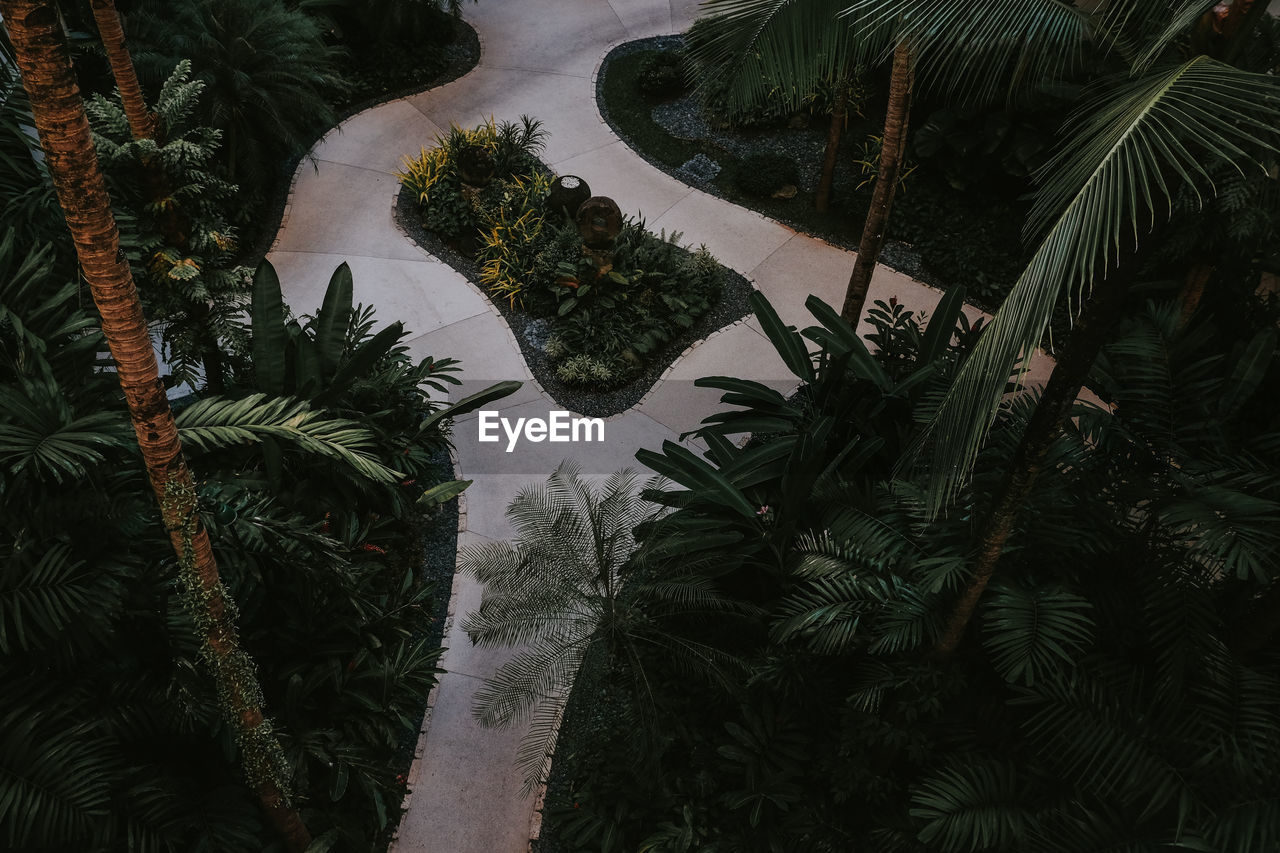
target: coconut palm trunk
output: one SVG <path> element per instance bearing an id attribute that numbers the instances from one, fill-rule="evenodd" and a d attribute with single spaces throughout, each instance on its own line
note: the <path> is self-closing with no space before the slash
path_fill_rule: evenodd
<path id="1" fill-rule="evenodd" d="M 847 73 L 836 83 L 836 94 L 825 146 L 823 163 L 816 191 L 815 208 L 818 213 L 825 213 L 829 211 L 839 148 L 847 118 L 852 82 Z"/>
<path id="2" fill-rule="evenodd" d="M 299 815 L 287 802 L 280 747 L 261 713 L 261 692 L 252 663 L 239 646 L 234 607 L 221 583 L 208 536 L 200 521 L 194 479 L 186 463 L 128 262 L 119 245 L 119 235 L 94 149 L 88 119 L 75 80 L 56 9 L 49 0 L 0 0 L 0 5 L 49 170 L 74 243 L 83 274 L 97 306 L 147 472 L 180 567 L 206 659 L 214 673 L 220 704 L 237 731 L 242 764 L 266 811 L 290 851 L 303 851 L 311 840 Z"/>
<path id="3" fill-rule="evenodd" d="M 841 315 L 856 328 L 861 317 L 872 277 L 883 243 L 904 157 L 914 76 L 913 58 L 910 44 L 904 39 L 898 43 L 894 51 L 888 104 L 879 165 L 870 206 L 861 237 L 854 267 L 848 284 Z"/>
<path id="4" fill-rule="evenodd" d="M 146 104 L 125 39 L 121 18 L 112 0 L 91 0 L 90 4 L 108 60 L 122 100 L 125 113 L 134 139 L 155 139 L 159 119 Z"/>
<path id="5" fill-rule="evenodd" d="M 960 644 L 980 598 L 991 580 L 1018 517 L 1042 468 L 1051 444 L 1067 421 L 1097 356 L 1122 318 L 1128 278 L 1134 267 L 1130 264 L 1117 270 L 1095 288 L 1093 297 L 1085 308 L 1056 363 L 1010 463 L 1009 468 L 981 531 L 976 551 L 976 561 L 968 584 L 953 609 L 934 651 L 935 658 L 949 657 Z"/>

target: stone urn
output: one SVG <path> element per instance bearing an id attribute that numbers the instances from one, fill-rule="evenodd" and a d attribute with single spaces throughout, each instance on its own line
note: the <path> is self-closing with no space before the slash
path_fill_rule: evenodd
<path id="1" fill-rule="evenodd" d="M 610 197 L 596 196 L 588 199 L 579 206 L 575 217 L 579 233 L 583 242 L 584 253 L 592 257 L 595 262 L 598 276 L 605 276 L 612 268 L 614 242 L 622 229 L 622 214 L 617 204 Z"/>
<path id="2" fill-rule="evenodd" d="M 590 188 L 585 179 L 572 175 L 559 176 L 551 185 L 548 200 L 548 205 L 552 211 L 562 211 L 567 219 L 573 220 L 579 207 L 592 196 Z"/>

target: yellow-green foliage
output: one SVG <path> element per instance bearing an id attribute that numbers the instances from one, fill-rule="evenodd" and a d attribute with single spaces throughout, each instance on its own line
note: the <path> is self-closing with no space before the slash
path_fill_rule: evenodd
<path id="1" fill-rule="evenodd" d="M 405 157 L 401 171 L 396 173 L 401 183 L 411 191 L 421 204 L 425 204 L 432 189 L 451 164 L 448 150 L 442 147 L 430 148 L 422 148 L 418 157 Z"/>
<path id="2" fill-rule="evenodd" d="M 534 274 L 535 246 L 544 226 L 544 201 L 550 189 L 550 177 L 541 172 L 513 179 L 508 183 L 498 204 L 486 212 L 482 244 L 478 253 L 481 283 L 497 295 L 506 298 L 513 305 Z"/>
<path id="3" fill-rule="evenodd" d="M 491 116 L 485 123 L 471 129 L 464 129 L 452 124 L 448 133 L 437 137 L 435 148 L 422 148 L 418 157 L 406 157 L 400 171 L 396 173 L 401 183 L 413 192 L 421 204 L 427 204 L 432 189 L 444 178 L 456 175 L 456 162 L 459 152 L 474 144 L 478 144 L 493 154 L 499 153 L 499 131 Z"/>

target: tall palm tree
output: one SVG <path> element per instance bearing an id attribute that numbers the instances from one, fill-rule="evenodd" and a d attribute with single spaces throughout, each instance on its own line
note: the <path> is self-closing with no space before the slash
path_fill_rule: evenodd
<path id="1" fill-rule="evenodd" d="M 1280 78 L 1235 68 L 1218 58 L 1235 55 L 1248 30 L 1241 25 L 1227 38 L 1204 40 L 1210 52 L 1186 56 L 1182 46 L 1209 4 L 1184 0 L 1170 9 L 1160 0 L 1102 3 L 1091 13 L 1090 28 L 1102 45 L 1124 59 L 1127 73 L 1099 80 L 1073 120 L 1057 154 L 1046 166 L 1027 226 L 1028 235 L 1043 234 L 1041 243 L 923 434 L 918 448 L 929 446 L 935 480 L 930 492 L 930 507 L 937 513 L 955 496 L 967 477 L 1019 360 L 1035 350 L 1064 289 L 1076 314 L 1084 307 L 1079 328 L 1063 352 L 984 521 L 971 576 L 935 651 L 944 656 L 954 651 L 999 560 L 1025 496 L 1043 464 L 1045 449 L 1070 413 L 1108 328 L 1113 327 L 1124 290 L 1142 270 L 1142 259 L 1156 240 L 1151 234 L 1167 219 L 1175 193 L 1214 194 L 1209 168 L 1224 162 L 1236 170 L 1272 168 L 1280 151 Z M 916 6 L 924 0 L 896 4 L 864 0 L 861 6 Z M 988 26 L 1000 27 L 998 7 Z"/>
<path id="2" fill-rule="evenodd" d="M 246 775 L 290 851 L 304 851 L 311 839 L 297 811 L 288 802 L 283 752 L 261 709 L 261 692 L 252 662 L 239 645 L 234 606 L 221 583 L 207 532 L 201 524 L 193 475 L 186 463 L 127 260 L 122 250 L 106 187 L 95 156 L 89 123 L 74 76 L 55 5 L 47 0 L 0 0 L 0 6 L 58 197 L 85 277 L 97 306 L 147 472 L 174 549 L 200 631 L 205 657 L 214 673 L 224 708 L 236 729 Z"/>
<path id="3" fill-rule="evenodd" d="M 90 4 L 100 37 L 119 90 L 125 113 L 134 139 L 154 139 L 158 125 L 158 118 L 148 107 L 143 96 L 131 56 L 127 47 L 121 18 L 112 0 L 91 0 Z"/>

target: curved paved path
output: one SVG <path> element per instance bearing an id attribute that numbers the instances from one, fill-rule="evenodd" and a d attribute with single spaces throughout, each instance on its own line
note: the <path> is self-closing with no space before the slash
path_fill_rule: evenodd
<path id="1" fill-rule="evenodd" d="M 544 157 L 557 172 L 582 175 L 596 192 L 614 197 L 626 212 L 643 212 L 652 230 L 681 231 L 691 244 L 705 243 L 718 259 L 747 276 L 769 297 L 785 321 L 802 327 L 811 321 L 803 301 L 811 292 L 838 306 L 853 255 L 675 181 L 631 152 L 598 116 L 593 79 L 605 52 L 616 43 L 651 35 L 684 31 L 695 16 L 695 0 L 482 0 L 465 11 L 482 38 L 483 52 L 478 68 L 452 84 L 376 107 L 349 119 L 315 146 L 316 169 L 305 161 L 298 170 L 288 211 L 270 256 L 280 275 L 287 301 L 299 314 L 317 309 L 331 271 L 345 259 L 353 270 L 357 301 L 374 305 L 383 324 L 399 319 L 416 335 L 408 342 L 414 356 L 449 356 L 461 359 L 469 390 L 503 379 L 526 379 L 523 390 L 500 405 L 508 417 L 544 417 L 557 406 L 533 382 L 511 333 L 483 296 L 464 278 L 411 242 L 393 223 L 392 208 L 398 187 L 393 173 L 405 155 L 430 144 L 451 122 L 470 127 L 488 117 L 513 120 L 523 113 L 542 119 L 551 137 Z M 403 853 L 524 853 L 535 813 L 533 799 L 522 799 L 512 763 L 520 733 L 482 730 L 472 720 L 469 706 L 480 681 L 499 666 L 506 654 L 473 648 L 453 617 L 446 629 L 445 674 L 436 689 L 411 776 L 412 796 L 394 849 Z M 521 485 L 542 481 L 566 455 L 576 457 L 588 475 L 632 465 L 635 450 L 673 440 L 718 407 L 718 393 L 692 388 L 691 380 L 711 373 L 744 376 L 792 387 L 791 378 L 752 318 L 720 331 L 684 355 L 640 405 L 608 421 L 603 444 L 525 444 L 509 455 L 502 444 L 478 444 L 474 416 L 455 425 L 454 437 L 462 476 L 476 481 L 467 492 L 460 544 L 509 537 L 503 510 Z M 939 292 L 882 267 L 873 280 L 871 299 L 896 297 L 910 307 L 928 311 L 937 303 Z M 456 579 L 450 613 L 458 618 L 477 605 L 480 591 L 474 581 Z"/>

